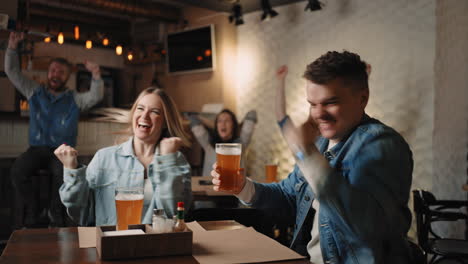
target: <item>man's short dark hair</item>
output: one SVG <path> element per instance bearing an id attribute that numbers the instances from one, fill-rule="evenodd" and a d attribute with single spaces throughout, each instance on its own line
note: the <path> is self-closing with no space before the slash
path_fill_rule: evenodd
<path id="1" fill-rule="evenodd" d="M 72 71 L 73 65 L 66 59 L 62 57 L 57 57 L 55 58 L 54 58 L 50 61 L 49 66 L 53 63 L 55 62 L 63 65 L 67 67 L 70 73 Z"/>
<path id="2" fill-rule="evenodd" d="M 303 76 L 306 79 L 314 83 L 322 85 L 330 82 L 338 78 L 342 79 L 346 85 L 349 85 L 357 89 L 368 89 L 368 75 L 366 71 L 367 64 L 363 61 L 361 59 L 359 55 L 346 51 L 341 52 L 333 51 L 329 51 L 307 66 Z"/>

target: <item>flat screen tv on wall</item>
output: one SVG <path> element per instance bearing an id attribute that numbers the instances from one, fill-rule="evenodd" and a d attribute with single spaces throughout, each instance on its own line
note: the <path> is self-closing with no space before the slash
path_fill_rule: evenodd
<path id="1" fill-rule="evenodd" d="M 166 39 L 167 55 L 167 70 L 169 74 L 195 73 L 198 72 L 213 71 L 215 68 L 215 47 L 214 24 L 202 27 L 194 28 L 178 32 L 170 33 L 168 34 Z"/>

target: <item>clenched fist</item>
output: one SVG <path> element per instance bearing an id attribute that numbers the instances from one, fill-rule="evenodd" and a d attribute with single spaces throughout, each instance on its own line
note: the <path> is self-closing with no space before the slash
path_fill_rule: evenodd
<path id="1" fill-rule="evenodd" d="M 72 147 L 65 145 L 67 144 L 61 144 L 54 152 L 54 153 L 60 161 L 61 161 L 65 168 L 70 169 L 75 169 L 78 167 L 78 163 L 77 158 L 78 154 L 77 150 Z"/>
<path id="2" fill-rule="evenodd" d="M 101 78 L 100 72 L 100 68 L 98 64 L 88 60 L 85 61 L 85 66 L 88 71 L 92 73 L 93 78 L 97 80 Z"/>
<path id="3" fill-rule="evenodd" d="M 163 138 L 160 143 L 160 154 L 163 155 L 164 155 L 177 152 L 181 146 L 182 145 L 182 141 L 181 138 L 177 137 L 172 137 L 168 138 Z"/>
<path id="4" fill-rule="evenodd" d="M 285 81 L 283 80 L 285 79 L 287 74 L 288 74 L 288 67 L 285 65 L 283 65 L 279 67 L 276 72 L 276 78 L 281 81 Z"/>
<path id="5" fill-rule="evenodd" d="M 24 39 L 24 33 L 11 32 L 9 36 L 8 48 L 15 50 L 17 49 L 18 43 Z"/>

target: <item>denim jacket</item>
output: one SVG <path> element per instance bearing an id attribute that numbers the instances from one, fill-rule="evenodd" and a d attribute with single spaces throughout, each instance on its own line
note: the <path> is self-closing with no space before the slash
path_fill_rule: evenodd
<path id="1" fill-rule="evenodd" d="M 87 110 L 99 102 L 104 96 L 104 81 L 92 79 L 89 91 L 81 93 L 71 90 L 67 90 L 57 95 L 50 93 L 45 86 L 34 81 L 22 74 L 18 59 L 18 55 L 16 51 L 8 48 L 5 57 L 5 71 L 10 81 L 14 84 L 18 91 L 28 99 L 30 116 L 29 137 L 29 144 L 32 146 L 46 146 L 55 148 L 64 143 L 72 146 L 76 146 L 78 128 L 78 124 L 80 111 Z"/>
<path id="2" fill-rule="evenodd" d="M 311 207 L 313 199 L 317 199 L 320 204 L 318 229 L 319 227 L 320 243 L 324 263 L 368 264 L 379 263 L 410 263 L 411 255 L 406 239 L 406 235 L 411 223 L 411 214 L 407 205 L 411 186 L 413 165 L 412 154 L 406 142 L 396 131 L 377 120 L 365 115 L 358 127 L 345 139 L 327 151 L 328 140 L 320 136 L 316 142 L 317 149 L 327 158 L 332 169 L 328 175 L 321 175 L 319 189 L 314 193 L 298 167 L 285 179 L 279 183 L 269 184 L 255 183 L 255 195 L 252 201 L 254 207 L 265 209 L 278 222 L 295 223 L 295 230 L 291 247 L 302 255 L 307 255 L 306 246 L 310 238 L 311 226 L 315 210 Z"/>
<path id="3" fill-rule="evenodd" d="M 131 187 L 143 187 L 144 177 L 144 167 L 136 157 L 133 150 L 133 137 L 122 144 L 101 149 L 97 152 L 88 166 L 83 166 L 77 169 L 64 169 L 64 182 L 59 191 L 61 199 L 71 218 L 81 225 L 116 225 L 115 192 L 116 187 L 126 186 Z M 171 218 L 175 215 L 177 202 L 184 201 L 186 205 L 190 205 L 192 198 L 190 168 L 182 153 L 178 152 L 165 155 L 157 155 L 159 147 L 158 145 L 152 162 L 150 163 L 147 173 L 153 187 L 153 196 L 147 210 L 142 213 L 142 224 L 148 224 L 152 223 L 152 213 L 154 208 L 161 208 L 165 210 L 167 216 Z"/>

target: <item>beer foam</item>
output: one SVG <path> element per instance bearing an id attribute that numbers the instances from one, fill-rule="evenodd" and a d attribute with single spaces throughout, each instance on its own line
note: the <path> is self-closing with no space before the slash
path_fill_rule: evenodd
<path id="1" fill-rule="evenodd" d="M 220 147 L 216 148 L 216 152 L 217 154 L 226 155 L 241 155 L 241 148 L 218 148 Z"/>
<path id="2" fill-rule="evenodd" d="M 136 200 L 143 200 L 144 196 L 143 194 L 132 194 L 118 193 L 115 198 L 117 200 L 131 201 Z"/>

